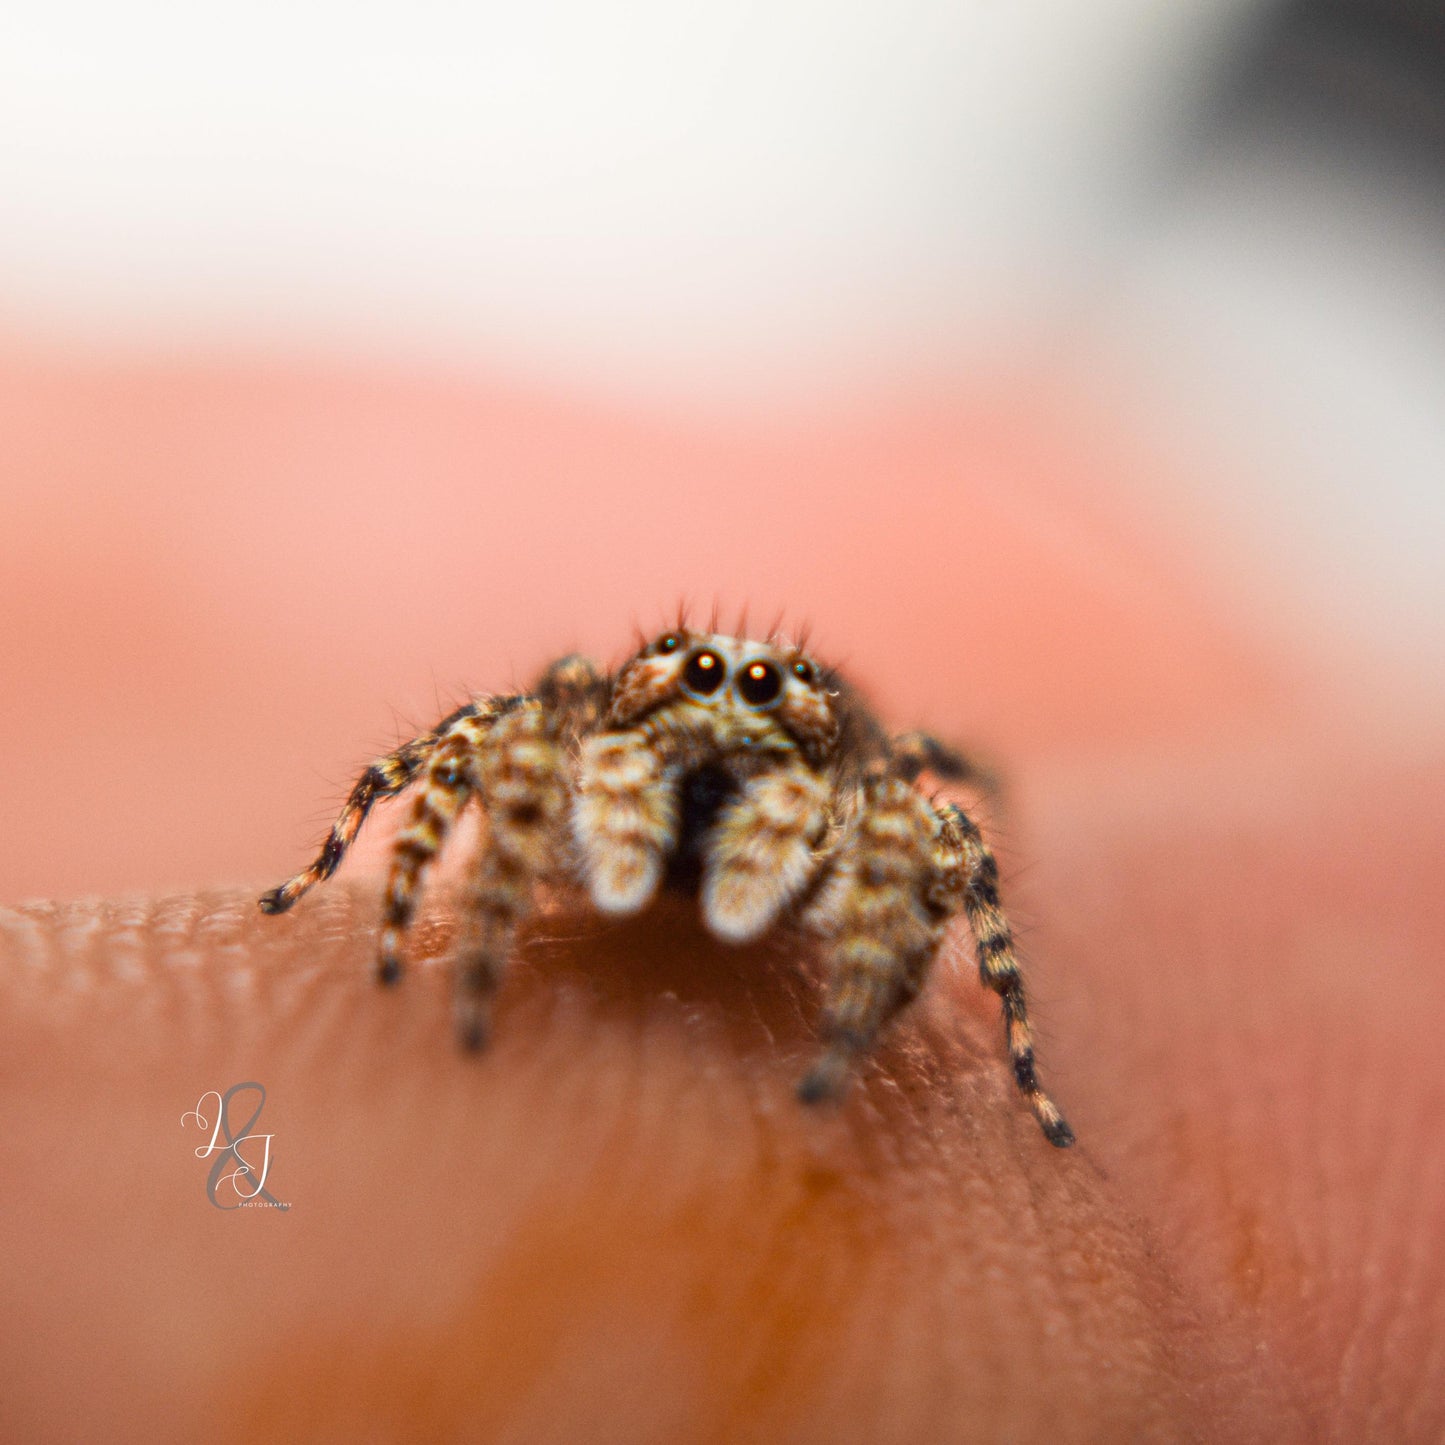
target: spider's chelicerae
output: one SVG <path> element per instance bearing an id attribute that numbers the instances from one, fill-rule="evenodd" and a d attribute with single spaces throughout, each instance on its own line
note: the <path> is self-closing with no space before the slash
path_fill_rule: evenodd
<path id="1" fill-rule="evenodd" d="M 395 841 L 380 945 L 379 978 L 394 983 L 423 875 L 467 801 L 478 798 L 487 818 L 486 840 L 472 869 L 456 966 L 456 1022 L 462 1045 L 477 1049 L 487 1036 L 489 1007 L 539 883 L 578 881 L 605 915 L 636 914 L 666 885 L 697 892 L 705 926 L 718 938 L 741 945 L 789 916 L 827 939 L 829 958 L 822 1054 L 798 1087 L 804 1102 L 836 1096 L 886 1024 L 920 991 L 952 915 L 963 910 L 974 934 L 981 977 L 1000 997 L 1015 1080 L 1051 1144 L 1068 1146 L 1074 1134 L 1038 1082 L 1019 966 L 998 896 L 998 867 L 974 823 L 957 804 L 933 802 L 915 783 L 923 771 L 955 780 L 971 771 L 960 755 L 923 732 L 888 735 L 841 676 L 775 636 L 759 641 L 677 627 L 645 646 L 614 674 L 574 655 L 551 664 L 528 693 L 477 699 L 370 766 L 358 780 L 314 864 L 259 900 L 267 913 L 280 913 L 335 870 L 375 801 L 418 784 L 412 818 Z"/>

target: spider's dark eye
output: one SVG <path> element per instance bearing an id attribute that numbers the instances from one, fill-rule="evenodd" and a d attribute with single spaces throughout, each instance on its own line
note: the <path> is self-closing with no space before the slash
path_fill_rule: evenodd
<path id="1" fill-rule="evenodd" d="M 738 691 L 746 702 L 754 706 L 765 706 L 779 698 L 784 681 L 777 668 L 770 663 L 756 660 L 743 668 L 737 680 Z"/>
<path id="2" fill-rule="evenodd" d="M 665 653 L 670 653 L 675 652 L 680 645 L 680 640 L 676 635 L 669 634 L 661 638 L 657 645 L 660 652 Z"/>
<path id="3" fill-rule="evenodd" d="M 683 682 L 694 693 L 706 695 L 715 692 L 725 679 L 726 671 L 721 660 L 715 652 L 701 651 L 692 656 L 687 662 L 683 672 Z"/>
<path id="4" fill-rule="evenodd" d="M 792 664 L 792 670 L 796 676 L 806 683 L 812 684 L 814 677 L 814 670 L 808 662 L 800 660 Z"/>

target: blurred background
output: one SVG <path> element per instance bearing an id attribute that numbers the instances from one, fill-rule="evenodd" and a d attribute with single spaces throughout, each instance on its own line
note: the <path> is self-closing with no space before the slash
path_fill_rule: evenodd
<path id="1" fill-rule="evenodd" d="M 8 758 L 0 898 L 272 881 L 300 863 L 357 768 L 467 692 L 517 686 L 553 654 L 579 646 L 616 659 L 686 599 L 812 624 L 818 649 L 849 664 L 890 715 L 974 741 L 1015 769 L 1095 768 L 1123 789 L 1184 747 L 1232 762 L 1330 734 L 1396 754 L 1438 757 L 1445 660 L 1445 15 L 1404 0 L 1042 0 L 1035 4 L 446 5 L 256 4 L 241 10 L 62 0 L 10 17 L 0 61 L 0 748 Z"/>
<path id="2" fill-rule="evenodd" d="M 0 56 L 0 901 L 145 894 L 146 900 L 0 911 L 8 1189 L 0 1213 L 14 1349 L 0 1363 L 0 1438 L 193 1438 L 255 1427 L 234 1392 L 287 1420 L 366 1420 L 350 1437 L 457 1438 L 506 1405 L 505 1346 L 527 1410 L 585 1408 L 623 1439 L 680 1438 L 591 1403 L 635 1378 L 634 1404 L 737 1378 L 806 1413 L 825 1356 L 840 1373 L 828 1415 L 867 1433 L 848 1405 L 888 1361 L 913 1359 L 947 1399 L 1031 1409 L 1062 1388 L 1054 1439 L 1090 1431 L 1089 1388 L 1121 1400 L 1146 1364 L 1183 1389 L 1197 1367 L 1242 1419 L 1257 1397 L 1286 1399 L 1299 1426 L 1182 1424 L 1187 1438 L 1336 1441 L 1445 1439 L 1445 1062 L 1445 890 L 1445 9 L 1417 0 L 773 0 L 768 4 L 258 0 L 244 6 L 57 0 L 8 8 Z M 1080 1135 L 1076 1152 L 1055 1157 L 1017 1107 L 974 1108 L 1006 1086 L 995 1001 L 943 978 L 919 1014 L 961 1065 L 866 1118 L 887 1127 L 857 1195 L 786 1099 L 798 1005 L 774 1038 L 766 998 L 794 974 L 659 928 L 661 973 L 626 929 L 516 971 L 514 1029 L 478 1074 L 443 1047 L 441 969 L 384 1003 L 365 977 L 370 894 L 338 885 L 273 924 L 247 898 L 306 862 L 359 769 L 467 694 L 513 687 L 575 647 L 615 661 L 684 603 L 801 626 L 902 725 L 926 725 L 984 753 L 1011 785 L 984 823 L 999 848 L 1047 1079 Z M 264 1079 L 294 1215 L 215 1218 L 175 1122 L 205 1088 Z M 920 1401 L 892 1370 L 877 1390 L 883 1439 Z M 1099 1368 L 1057 1371 L 1073 1339 L 1101 1352 Z M 746 1014 L 759 1049 L 732 1054 L 730 1017 Z M 1137 1260 L 1121 1305 L 1100 1282 Z M 1117 1419 L 1095 1438 L 1157 1438 Z M 418 929 L 439 958 L 447 921 Z"/>

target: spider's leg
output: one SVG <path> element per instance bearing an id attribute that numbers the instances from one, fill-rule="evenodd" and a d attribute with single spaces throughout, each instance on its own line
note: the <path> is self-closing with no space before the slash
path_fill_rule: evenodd
<path id="1" fill-rule="evenodd" d="M 612 678 L 589 658 L 573 654 L 559 659 L 550 665 L 540 677 L 532 693 L 550 716 L 552 735 L 570 744 L 597 729 L 607 712 L 612 690 Z"/>
<path id="2" fill-rule="evenodd" d="M 975 939 L 981 982 L 1000 995 L 1008 1048 L 1017 1085 L 1051 1144 L 1064 1148 L 1075 1142 L 1072 1130 L 1038 1082 L 1023 984 L 1010 929 L 999 903 L 997 863 L 972 820 L 955 803 L 940 807 L 940 848 L 957 859 L 964 869 L 962 905 Z"/>
<path id="3" fill-rule="evenodd" d="M 597 909 L 609 914 L 629 914 L 640 910 L 652 899 L 662 878 L 666 859 L 677 839 L 679 816 L 676 778 L 652 739 L 642 730 L 597 733 L 582 742 L 577 795 L 572 814 L 572 827 L 589 893 Z"/>
<path id="4" fill-rule="evenodd" d="M 413 781 L 445 730 L 463 717 L 484 714 L 496 705 L 495 700 L 483 699 L 467 705 L 430 730 L 372 763 L 359 777 L 315 861 L 281 885 L 263 894 L 258 905 L 268 914 L 283 913 L 316 884 L 330 878 L 355 839 L 374 801 L 395 795 Z"/>
<path id="5" fill-rule="evenodd" d="M 926 769 L 941 778 L 974 786 L 989 794 L 998 794 L 1001 790 L 1000 780 L 995 772 L 976 758 L 972 758 L 927 732 L 909 731 L 892 737 L 889 747 L 893 772 L 911 781 Z"/>
<path id="6" fill-rule="evenodd" d="M 929 894 L 934 881 L 937 822 L 926 800 L 906 781 L 889 775 L 865 779 L 857 818 L 841 846 L 838 863 L 816 907 L 826 915 L 825 929 L 834 939 L 824 1011 L 825 1051 L 799 1086 L 799 1096 L 807 1103 L 838 1095 L 846 1083 L 851 1064 L 871 1050 L 882 1028 L 918 993 L 941 940 L 947 914 L 933 905 Z"/>
<path id="7" fill-rule="evenodd" d="M 455 1021 L 462 1046 L 478 1049 L 486 1040 L 490 1002 L 514 945 L 518 926 L 532 909 L 536 886 L 555 866 L 568 810 L 568 751 L 556 740 L 557 717 L 536 702 L 521 708 L 495 726 L 474 763 L 474 775 L 489 817 L 488 840 L 478 858 L 463 909 L 464 925 L 457 952 Z"/>
<path id="8" fill-rule="evenodd" d="M 709 844 L 701 898 L 705 920 L 713 933 L 731 942 L 745 943 L 763 934 L 807 885 L 817 866 L 815 851 L 827 829 L 831 785 L 797 755 L 779 767 L 751 778 L 715 824 Z"/>
<path id="9" fill-rule="evenodd" d="M 380 982 L 395 983 L 401 975 L 400 953 L 402 938 L 413 918 L 422 875 L 441 848 L 457 816 L 474 788 L 473 762 L 503 710 L 496 707 L 487 713 L 467 714 L 455 719 L 436 743 L 425 766 L 410 823 L 399 832 L 393 845 L 377 970 Z M 506 711 L 511 712 L 519 700 L 508 698 Z"/>

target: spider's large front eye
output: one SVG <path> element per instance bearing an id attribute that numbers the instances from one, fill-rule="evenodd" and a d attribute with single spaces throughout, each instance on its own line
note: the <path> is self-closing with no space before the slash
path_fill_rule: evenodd
<path id="1" fill-rule="evenodd" d="M 745 701 L 753 706 L 765 706 L 775 701 L 782 691 L 783 679 L 777 668 L 770 663 L 756 660 L 743 668 L 737 680 L 738 691 Z"/>
<path id="2" fill-rule="evenodd" d="M 725 680 L 726 670 L 720 658 L 716 653 L 704 650 L 696 653 L 688 660 L 683 672 L 683 680 L 688 689 L 697 694 L 707 695 L 716 691 Z"/>

